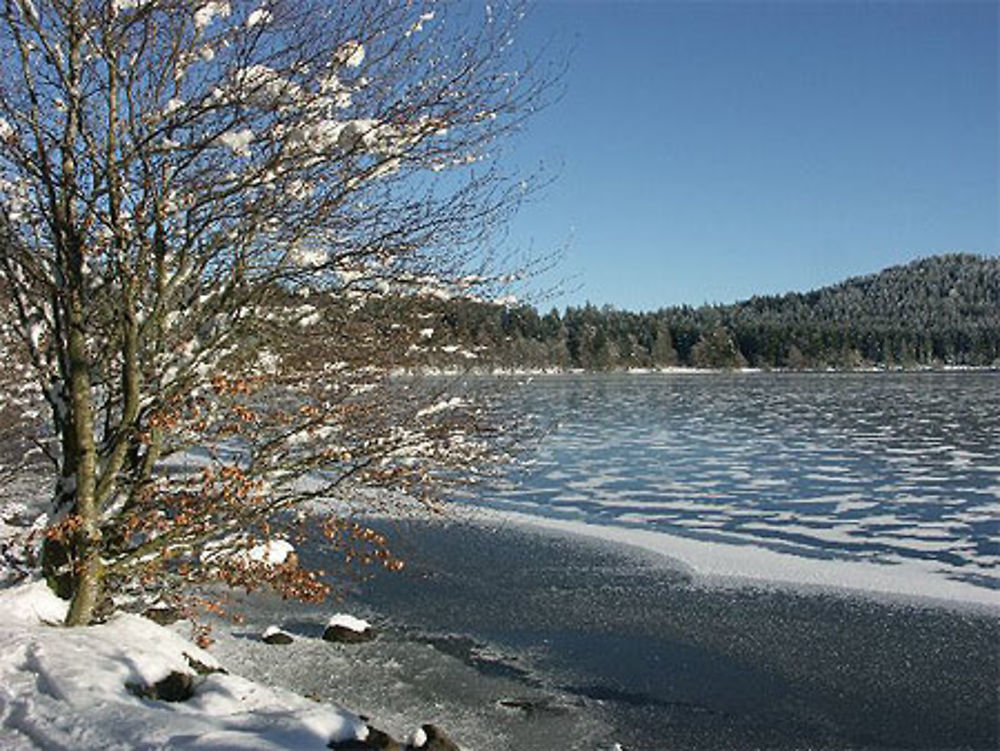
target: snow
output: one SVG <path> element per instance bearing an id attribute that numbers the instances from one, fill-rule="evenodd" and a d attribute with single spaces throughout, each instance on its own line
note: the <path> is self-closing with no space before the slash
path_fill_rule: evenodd
<path id="1" fill-rule="evenodd" d="M 417 418 L 429 416 L 442 412 L 456 409 L 466 405 L 466 401 L 458 397 L 452 397 L 452 398 L 440 401 L 432 405 L 419 410 L 416 414 Z"/>
<path id="2" fill-rule="evenodd" d="M 32 0 L 17 0 L 17 5 L 22 14 L 33 23 L 37 23 L 39 18 L 37 10 Z"/>
<path id="3" fill-rule="evenodd" d="M 280 539 L 274 539 L 266 543 L 255 546 L 247 551 L 246 555 L 249 560 L 256 562 L 266 563 L 270 565 L 281 565 L 287 560 L 289 556 L 295 552 L 294 546 L 286 540 Z"/>
<path id="4" fill-rule="evenodd" d="M 65 613 L 66 604 L 55 597 L 43 582 L 34 582 L 0 591 L 0 747 L 13 751 L 32 749 L 132 749 L 137 748 L 246 749 L 324 749 L 331 740 L 361 739 L 368 730 L 362 719 L 334 705 L 312 701 L 282 689 L 269 688 L 236 675 L 216 673 L 194 678 L 194 696 L 186 702 L 170 703 L 139 698 L 126 689 L 126 683 L 151 685 L 174 671 L 193 674 L 190 659 L 218 668 L 215 658 L 171 630 L 136 615 L 120 614 L 102 625 L 69 629 L 51 624 Z"/>
<path id="5" fill-rule="evenodd" d="M 321 314 L 317 311 L 299 320 L 298 325 L 304 329 L 317 324 L 322 320 Z"/>
<path id="6" fill-rule="evenodd" d="M 352 120 L 337 128 L 337 142 L 340 148 L 349 151 L 358 148 L 359 143 L 366 149 L 373 149 L 377 145 L 378 137 L 376 131 L 380 125 L 379 121 L 369 118 Z"/>
<path id="7" fill-rule="evenodd" d="M 229 3 L 224 1 L 220 2 L 213 0 L 200 7 L 194 14 L 194 21 L 196 29 L 200 31 L 205 29 L 212 23 L 216 16 L 221 17 L 229 17 L 231 10 Z"/>
<path id="8" fill-rule="evenodd" d="M 420 15 L 416 22 L 415 21 L 404 35 L 406 37 L 410 37 L 411 35 L 422 31 L 425 23 L 434 19 L 435 14 L 432 10 L 431 12 L 426 12 Z"/>
<path id="9" fill-rule="evenodd" d="M 252 28 L 256 26 L 269 23 L 272 19 L 272 14 L 266 8 L 259 8 L 250 13 L 247 19 L 246 24 L 247 28 Z"/>
<path id="10" fill-rule="evenodd" d="M 287 148 L 295 148 L 306 149 L 317 154 L 322 154 L 334 146 L 340 144 L 341 137 L 347 128 L 347 123 L 328 118 L 324 118 L 310 123 L 303 123 L 288 127 L 284 133 L 284 143 Z M 335 92 L 334 100 L 337 107 L 348 101 L 343 96 L 344 92 Z M 323 81 L 325 88 L 335 85 L 330 77 Z M 353 144 L 348 144 L 348 148 Z"/>
<path id="11" fill-rule="evenodd" d="M 366 621 L 344 613 L 337 613 L 330 618 L 328 622 L 328 626 L 341 627 L 357 633 L 363 633 L 371 628 L 371 624 Z"/>
<path id="12" fill-rule="evenodd" d="M 229 148 L 232 152 L 238 156 L 250 156 L 251 152 L 249 147 L 254 139 L 254 134 L 252 130 L 247 127 L 238 131 L 228 131 L 218 136 L 216 140 L 223 145 Z"/>
<path id="13" fill-rule="evenodd" d="M 266 638 L 279 635 L 292 636 L 288 632 L 275 625 L 271 625 L 266 628 L 261 637 Z"/>
<path id="14" fill-rule="evenodd" d="M 4 627 L 14 625 L 23 626 L 41 623 L 61 623 L 65 618 L 67 609 L 65 601 L 60 600 L 54 596 L 49 596 L 48 588 L 41 581 L 0 591 L 0 611 L 4 614 L 1 621 Z"/>
<path id="15" fill-rule="evenodd" d="M 162 112 L 166 115 L 169 115 L 183 107 L 185 103 L 182 99 L 174 97 L 168 100 Z"/>
<path id="16" fill-rule="evenodd" d="M 335 54 L 335 60 L 341 64 L 351 68 L 358 68 L 363 63 L 365 56 L 365 51 L 364 47 L 360 42 L 354 41 L 350 41 L 341 46 Z"/>
<path id="17" fill-rule="evenodd" d="M 273 69 L 265 65 L 259 64 L 253 64 L 237 72 L 234 78 L 238 88 L 239 95 L 245 97 L 247 102 L 269 108 L 276 100 L 287 99 L 296 100 L 301 94 L 301 88 L 293 82 L 285 78 Z"/>
<path id="18" fill-rule="evenodd" d="M 31 343 L 33 351 L 39 351 L 40 349 L 41 343 L 45 337 L 46 331 L 46 326 L 44 321 L 40 320 L 33 320 L 29 327 L 29 339 Z"/>

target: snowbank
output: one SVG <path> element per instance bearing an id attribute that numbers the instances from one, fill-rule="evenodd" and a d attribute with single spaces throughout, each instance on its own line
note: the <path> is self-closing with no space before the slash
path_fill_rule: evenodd
<path id="1" fill-rule="evenodd" d="M 137 615 L 119 614 L 103 625 L 70 629 L 59 626 L 67 605 L 56 598 L 42 582 L 36 582 L 0 591 L 0 746 L 8 751 L 35 749 L 130 749 L 139 748 L 220 750 L 325 749 L 330 741 L 362 738 L 368 729 L 358 717 L 336 706 L 311 701 L 285 690 L 270 688 L 221 671 L 195 677 L 193 698 L 175 704 L 136 697 L 125 684 L 150 686 L 174 672 L 196 674 L 192 666 L 218 668 L 213 656 L 171 631 Z"/>

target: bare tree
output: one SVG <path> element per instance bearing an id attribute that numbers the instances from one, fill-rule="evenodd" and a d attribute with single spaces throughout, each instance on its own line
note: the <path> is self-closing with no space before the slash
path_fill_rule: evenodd
<path id="1" fill-rule="evenodd" d="M 276 540 L 275 525 L 296 519 L 291 510 L 312 498 L 338 497 L 347 485 L 385 485 L 418 494 L 464 468 L 477 467 L 498 449 L 481 410 L 460 397 L 418 398 L 412 382 L 385 377 L 418 348 L 426 325 L 406 302 L 420 296 L 495 295 L 508 280 L 490 246 L 526 186 L 499 168 L 501 140 L 536 107 L 548 84 L 512 44 L 518 9 L 415 2 L 289 0 L 5 0 L 0 45 L 0 277 L 11 323 L 3 334 L 21 347 L 13 356 L 32 377 L 19 406 L 43 399 L 51 415 L 34 440 L 58 471 L 44 556 L 47 571 L 72 598 L 68 624 L 90 623 L 106 596 L 215 577 L 240 585 L 268 581 L 299 597 L 322 596 L 325 586 L 317 575 L 252 553 Z M 323 530 L 353 556 L 396 565 L 377 534 L 333 516 Z"/>

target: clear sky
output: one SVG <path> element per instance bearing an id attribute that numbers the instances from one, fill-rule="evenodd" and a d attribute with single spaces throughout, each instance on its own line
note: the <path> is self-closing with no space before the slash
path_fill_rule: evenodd
<path id="1" fill-rule="evenodd" d="M 516 145 L 517 158 L 529 166 L 543 163 L 559 177 L 513 224 L 512 240 L 543 250 L 567 243 L 567 254 L 558 271 L 568 291 L 539 306 L 594 303 L 641 311 L 681 303 L 730 302 L 759 293 L 804 291 L 923 256 L 945 252 L 1000 253 L 998 89 L 1000 2 L 951 0 L 728 2 L 539 0 L 521 30 L 528 45 L 548 42 L 570 53 L 563 97 L 534 119 Z"/>

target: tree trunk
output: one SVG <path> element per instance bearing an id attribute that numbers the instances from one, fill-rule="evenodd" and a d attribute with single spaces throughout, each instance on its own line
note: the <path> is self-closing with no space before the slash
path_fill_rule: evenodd
<path id="1" fill-rule="evenodd" d="M 66 625 L 88 625 L 92 620 L 103 593 L 103 566 L 101 552 L 100 510 L 96 498 L 96 480 L 97 462 L 89 378 L 85 359 L 80 367 L 73 356 L 73 341 L 79 338 L 78 346 L 83 346 L 83 336 L 70 333 L 70 348 L 73 374 L 71 384 L 71 407 L 74 418 L 75 448 L 78 456 L 76 480 L 75 514 L 81 524 L 73 539 L 75 585 Z"/>
<path id="2" fill-rule="evenodd" d="M 72 510 L 75 506 L 77 465 L 74 431 L 67 419 L 68 397 L 63 387 L 53 385 L 53 389 L 58 396 L 53 403 L 54 422 L 58 427 L 61 443 L 61 460 L 60 475 L 53 490 L 54 498 L 52 507 L 55 514 L 59 515 L 66 509 Z M 75 585 L 72 561 L 72 549 L 69 541 L 53 537 L 46 537 L 42 547 L 42 573 L 50 588 L 62 599 L 72 599 Z"/>
<path id="3" fill-rule="evenodd" d="M 100 554 L 100 538 L 95 539 L 87 538 L 81 541 L 82 555 L 77 562 L 77 572 L 74 593 L 65 622 L 67 626 L 80 626 L 92 623 L 98 606 L 103 598 L 103 567 Z"/>
<path id="4" fill-rule="evenodd" d="M 61 171 L 58 191 L 53 192 L 57 252 L 64 285 L 60 291 L 65 311 L 65 370 L 68 376 L 71 441 L 76 459 L 76 474 L 74 516 L 78 525 L 74 531 L 71 545 L 76 586 L 65 623 L 70 626 L 85 625 L 93 621 L 97 607 L 103 596 L 103 573 L 100 504 L 97 494 L 98 465 L 87 334 L 85 259 L 85 233 L 80 228 L 76 208 L 78 194 L 76 144 L 82 107 L 83 49 L 86 29 L 81 0 L 71 0 L 67 8 L 67 116 L 61 144 Z"/>
<path id="5" fill-rule="evenodd" d="M 67 316 L 68 320 L 67 347 L 69 378 L 69 405 L 71 420 L 73 451 L 77 459 L 74 513 L 80 525 L 74 536 L 72 548 L 75 555 L 75 589 L 66 621 L 69 626 L 90 624 L 103 594 L 103 570 L 100 522 L 100 509 L 96 493 L 97 477 L 97 452 L 95 440 L 94 418 L 84 316 L 82 275 L 74 268 L 74 279 L 82 282 L 72 286 L 68 292 Z M 74 248 L 73 260 L 83 259 L 78 248 Z"/>

